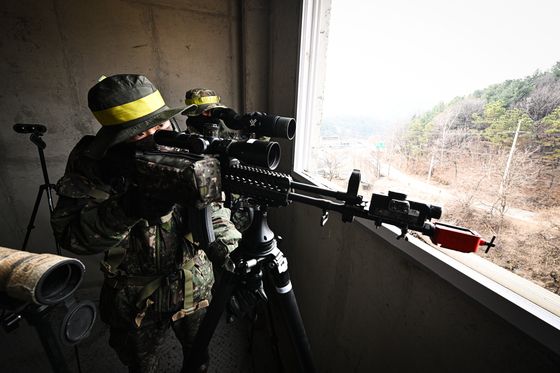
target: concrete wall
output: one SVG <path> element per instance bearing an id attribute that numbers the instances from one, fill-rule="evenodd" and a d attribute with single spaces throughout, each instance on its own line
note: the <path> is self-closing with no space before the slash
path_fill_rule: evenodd
<path id="1" fill-rule="evenodd" d="M 439 278 L 425 272 L 398 253 L 392 246 L 397 244 L 396 233 L 383 238 L 356 222 L 343 224 L 338 213 L 331 213 L 326 227 L 320 227 L 321 209 L 293 202 L 289 207 L 272 210 L 269 222 L 274 232 L 283 238 L 280 248 L 287 257 L 294 289 L 319 372 L 488 372 L 521 372 L 554 370 L 558 363 L 558 356 L 553 356 L 521 332 L 501 321 L 497 316 L 488 314 Z"/>
<path id="2" fill-rule="evenodd" d="M 0 246 L 21 249 L 40 184 L 44 184 L 37 146 L 30 141 L 29 135 L 14 132 L 11 127 L 16 123 L 32 123 L 46 125 L 47 131 L 42 137 L 47 146 L 44 151 L 50 183 L 55 183 L 62 176 L 68 153 L 82 136 L 96 133 L 100 126 L 87 108 L 87 92 L 102 75 L 108 76 L 120 73 L 137 73 L 145 75 L 158 87 L 169 107 L 183 105 L 185 90 L 202 86 L 216 90 L 225 104 L 240 112 L 248 110 L 269 111 L 269 23 L 272 18 L 269 2 L 264 0 L 238 1 L 223 0 L 204 2 L 178 0 L 140 1 L 103 0 L 92 2 L 61 0 L 45 1 L 23 0 L 15 2 L 3 2 L 0 8 L 1 87 L 0 112 L 2 127 L 0 134 L 0 205 Z M 27 249 L 33 252 L 56 252 L 50 226 L 47 197 L 44 193 Z M 86 280 L 99 279 L 98 258 L 81 257 L 87 268 Z"/>
<path id="3" fill-rule="evenodd" d="M 68 153 L 81 136 L 95 133 L 99 127 L 87 107 L 86 94 L 100 76 L 126 72 L 146 74 L 158 87 L 169 106 L 180 106 L 186 89 L 201 86 L 216 89 L 226 104 L 239 111 L 258 110 L 285 116 L 295 116 L 300 1 L 229 1 L 197 2 L 190 0 L 132 1 L 100 0 L 94 2 L 22 0 L 2 3 L 0 10 L 1 85 L 0 113 L 2 128 L 0 132 L 0 246 L 19 248 L 22 244 L 38 189 L 43 182 L 37 148 L 26 135 L 15 133 L 11 128 L 14 123 L 39 123 L 47 126 L 45 153 L 50 177 L 53 183 L 62 175 Z M 343 224 L 334 213 L 326 228 L 319 228 L 320 210 L 295 203 L 271 213 L 270 226 L 285 239 L 280 247 L 288 257 L 294 286 L 319 372 L 401 372 L 430 371 L 441 372 L 552 371 L 558 367 L 543 350 L 516 330 L 509 328 L 464 300 L 457 292 L 437 278 L 416 267 L 395 252 L 388 242 L 357 224 Z M 48 210 L 44 197 L 28 248 L 34 252 L 54 252 L 54 242 L 48 221 Z M 91 283 L 99 281 L 98 258 L 83 258 Z M 291 169 L 293 144 L 282 140 L 283 157 L 282 172 Z"/>

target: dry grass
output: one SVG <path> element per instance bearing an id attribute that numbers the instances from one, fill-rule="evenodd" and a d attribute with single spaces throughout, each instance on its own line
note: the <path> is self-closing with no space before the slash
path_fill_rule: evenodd
<path id="1" fill-rule="evenodd" d="M 483 207 L 480 201 L 491 201 L 492 195 L 489 188 L 496 180 L 490 181 L 476 192 L 478 207 L 465 205 L 464 196 L 469 194 L 468 189 L 461 198 L 456 188 L 458 184 L 465 186 L 466 182 L 451 182 L 451 177 L 446 178 L 445 174 L 431 180 L 430 185 L 439 187 L 440 192 L 428 193 L 426 189 L 412 183 L 405 183 L 386 177 L 376 178 L 366 174 L 368 180 L 375 180 L 373 187 L 361 188 L 360 192 L 366 200 L 371 200 L 371 192 L 385 193 L 389 190 L 402 190 L 411 198 L 442 204 L 444 208 L 441 222 L 465 227 L 477 232 L 486 240 L 490 240 L 496 234 L 496 246 L 486 253 L 483 247 L 476 254 L 552 292 L 560 295 L 560 207 L 545 207 L 535 208 L 534 200 L 538 200 L 534 189 L 528 191 L 525 195 L 512 197 L 510 203 L 514 207 L 528 209 L 529 205 L 533 211 L 533 218 L 526 220 L 506 215 L 501 223 L 498 215 L 491 216 L 488 209 Z M 332 180 L 346 189 L 347 180 Z M 419 180 L 427 180 L 426 175 L 416 175 Z"/>

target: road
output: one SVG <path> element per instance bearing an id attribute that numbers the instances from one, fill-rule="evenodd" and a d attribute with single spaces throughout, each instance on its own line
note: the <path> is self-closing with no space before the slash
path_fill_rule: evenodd
<path id="1" fill-rule="evenodd" d="M 456 197 L 451 191 L 442 186 L 436 185 L 431 185 L 427 184 L 427 180 L 421 181 L 405 174 L 392 167 L 389 170 L 389 164 L 383 163 L 381 168 L 382 174 L 386 175 L 390 178 L 396 180 L 417 190 L 438 196 L 451 199 Z M 506 216 L 529 222 L 536 222 L 535 213 L 529 210 L 514 208 L 509 208 L 506 212 Z M 474 204 L 475 207 L 487 210 L 490 210 L 491 203 L 481 203 Z"/>

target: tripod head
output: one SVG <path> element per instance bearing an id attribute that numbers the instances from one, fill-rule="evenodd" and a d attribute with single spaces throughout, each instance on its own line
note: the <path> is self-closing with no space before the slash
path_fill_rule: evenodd
<path id="1" fill-rule="evenodd" d="M 24 124 L 18 123 L 13 126 L 14 131 L 18 133 L 34 133 L 40 135 L 41 135 L 47 131 L 47 130 L 46 126 L 37 124 Z"/>
<path id="2" fill-rule="evenodd" d="M 44 141 L 40 138 L 47 130 L 46 126 L 38 124 L 25 124 L 17 123 L 12 127 L 16 133 L 21 133 L 26 134 L 30 133 L 30 140 L 41 149 L 45 149 L 46 145 Z"/>

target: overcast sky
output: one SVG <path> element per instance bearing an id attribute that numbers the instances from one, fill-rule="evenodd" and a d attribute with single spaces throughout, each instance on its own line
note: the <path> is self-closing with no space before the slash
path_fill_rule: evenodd
<path id="1" fill-rule="evenodd" d="M 463 96 L 508 79 L 518 79 L 533 74 L 537 69 L 548 70 L 560 59 L 560 0 L 332 0 L 332 6 L 327 65 L 327 77 L 324 108 L 325 115 L 348 113 L 398 117 L 405 117 L 431 108 L 441 101 L 447 103 L 457 96 Z"/>

